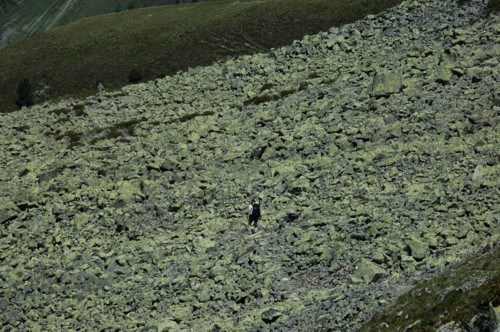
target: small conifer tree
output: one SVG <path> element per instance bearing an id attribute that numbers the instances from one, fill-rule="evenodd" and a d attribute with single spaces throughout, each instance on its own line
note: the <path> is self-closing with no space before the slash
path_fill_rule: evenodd
<path id="1" fill-rule="evenodd" d="M 130 83 L 134 84 L 140 82 L 142 80 L 142 76 L 138 70 L 137 69 L 133 69 L 130 73 L 128 77 Z"/>
<path id="2" fill-rule="evenodd" d="M 32 89 L 30 81 L 26 78 L 24 78 L 24 79 L 20 81 L 17 92 L 18 92 L 18 98 L 16 102 L 17 106 L 21 109 L 24 105 L 28 107 L 33 105 L 34 103 Z"/>

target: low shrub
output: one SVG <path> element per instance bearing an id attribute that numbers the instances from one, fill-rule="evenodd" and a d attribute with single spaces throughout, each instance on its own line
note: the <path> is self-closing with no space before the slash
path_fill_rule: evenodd
<path id="1" fill-rule="evenodd" d="M 19 108 L 32 106 L 34 103 L 33 94 L 32 90 L 31 83 L 27 78 L 25 78 L 19 82 L 18 91 L 17 89 L 18 96 L 18 100 L 17 98 L 16 104 Z"/>
<path id="2" fill-rule="evenodd" d="M 129 82 L 133 84 L 139 83 L 142 79 L 142 75 L 141 74 L 137 69 L 134 69 L 129 73 L 128 78 Z"/>

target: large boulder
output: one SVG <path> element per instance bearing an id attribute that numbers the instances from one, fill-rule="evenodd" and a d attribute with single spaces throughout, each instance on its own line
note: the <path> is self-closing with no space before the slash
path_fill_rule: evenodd
<path id="1" fill-rule="evenodd" d="M 396 72 L 380 72 L 374 77 L 370 95 L 373 97 L 385 97 L 394 94 L 399 93 L 403 86 L 401 74 Z"/>
<path id="2" fill-rule="evenodd" d="M 419 261 L 423 260 L 429 253 L 429 247 L 427 244 L 420 240 L 414 237 L 413 237 L 407 242 L 407 246 L 409 250 L 410 255 L 416 260 Z"/>
<path id="3" fill-rule="evenodd" d="M 357 270 L 354 275 L 354 277 L 363 281 L 367 284 L 378 281 L 390 275 L 385 269 L 384 269 L 378 265 L 366 259 L 362 259 L 357 265 Z"/>
<path id="4" fill-rule="evenodd" d="M 4 224 L 3 223 L 13 219 L 16 218 L 19 213 L 19 209 L 18 208 L 10 199 L 6 198 L 0 198 L 0 224 Z"/>

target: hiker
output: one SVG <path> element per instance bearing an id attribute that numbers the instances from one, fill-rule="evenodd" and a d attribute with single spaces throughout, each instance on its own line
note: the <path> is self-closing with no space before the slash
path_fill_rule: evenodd
<path id="1" fill-rule="evenodd" d="M 246 213 L 247 215 L 247 219 L 248 225 L 253 233 L 256 233 L 258 229 L 257 228 L 257 224 L 261 216 L 260 207 L 260 206 L 256 201 L 255 199 L 252 199 Z"/>

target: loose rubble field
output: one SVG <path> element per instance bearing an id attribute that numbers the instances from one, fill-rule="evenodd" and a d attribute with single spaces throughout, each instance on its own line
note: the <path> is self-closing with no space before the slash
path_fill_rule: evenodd
<path id="1" fill-rule="evenodd" d="M 499 239 L 499 157 L 500 135 L 497 125 L 500 106 L 499 84 L 500 24 L 498 13 L 483 17 L 484 1 L 472 1 L 461 7 L 449 0 L 408 1 L 383 14 L 312 36 L 271 52 L 236 58 L 90 98 L 42 105 L 0 116 L 0 325 L 7 330 L 137 330 L 141 328 L 202 331 L 319 330 L 349 331 L 357 329 L 374 313 L 409 287 Z M 264 214 L 259 233 L 252 235 L 245 225 L 244 211 L 251 197 L 259 197 Z"/>

